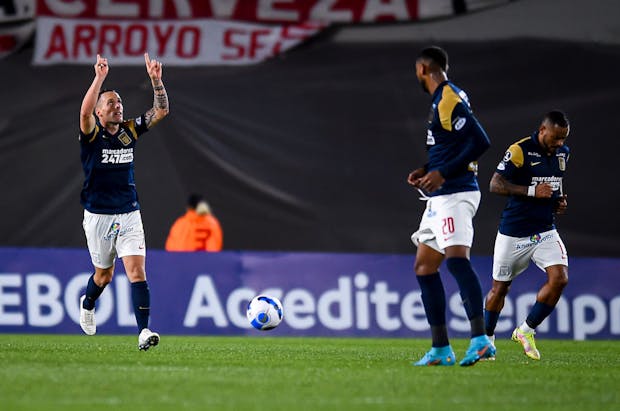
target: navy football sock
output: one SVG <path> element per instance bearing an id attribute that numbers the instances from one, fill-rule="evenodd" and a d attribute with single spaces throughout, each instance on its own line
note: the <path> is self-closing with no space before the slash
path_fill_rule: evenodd
<path id="1" fill-rule="evenodd" d="M 543 320 L 547 318 L 551 313 L 553 311 L 554 307 L 541 302 L 536 301 L 529 314 L 526 319 L 527 325 L 533 329 L 534 329 L 543 322 Z"/>
<path id="2" fill-rule="evenodd" d="M 490 311 L 488 310 L 484 310 L 485 323 L 485 327 L 486 333 L 489 336 L 493 335 L 499 318 L 500 314 L 499 312 Z"/>
<path id="3" fill-rule="evenodd" d="M 439 272 L 428 275 L 420 276 L 416 275 L 421 290 L 422 300 L 428 321 L 431 327 L 432 343 L 432 347 L 442 347 L 449 344 L 447 333 L 446 321 L 446 317 L 445 313 L 446 309 L 445 293 Z"/>
<path id="4" fill-rule="evenodd" d="M 456 280 L 458 284 L 461 296 L 467 316 L 470 322 L 471 328 L 471 338 L 485 334 L 485 328 L 483 314 L 483 298 L 481 286 L 477 275 L 468 259 L 463 257 L 454 257 L 446 259 L 446 264 L 449 270 Z"/>
<path id="5" fill-rule="evenodd" d="M 146 281 L 141 281 L 139 282 L 131 283 L 131 293 L 133 306 L 139 332 L 143 329 L 148 327 L 150 311 L 150 291 Z"/>
<path id="6" fill-rule="evenodd" d="M 85 294 L 86 298 L 84 300 L 83 304 L 83 308 L 88 309 L 86 310 L 91 310 L 95 308 L 95 302 L 99 297 L 105 288 L 105 285 L 102 287 L 97 286 L 94 281 L 94 273 L 89 279 L 87 285 Z"/>

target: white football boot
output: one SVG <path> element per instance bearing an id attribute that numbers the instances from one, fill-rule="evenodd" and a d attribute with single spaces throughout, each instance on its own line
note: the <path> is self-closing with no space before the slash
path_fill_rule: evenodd
<path id="1" fill-rule="evenodd" d="M 145 327 L 140 333 L 138 339 L 139 344 L 138 345 L 139 350 L 144 350 L 144 351 L 148 350 L 151 346 L 155 346 L 159 344 L 160 338 L 159 334 L 152 331 Z"/>
<path id="2" fill-rule="evenodd" d="M 86 297 L 85 295 L 82 295 L 79 300 L 80 314 L 80 325 L 85 334 L 90 335 L 94 335 L 96 332 L 96 326 L 95 311 L 94 309 L 90 310 L 83 308 L 83 303 Z"/>

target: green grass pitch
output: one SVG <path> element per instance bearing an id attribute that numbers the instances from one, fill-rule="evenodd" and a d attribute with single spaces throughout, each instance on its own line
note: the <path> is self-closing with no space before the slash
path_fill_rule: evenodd
<path id="1" fill-rule="evenodd" d="M 423 355 L 431 343 L 426 339 L 308 338 L 261 337 L 183 337 L 163 336 L 160 345 L 146 352 L 138 352 L 136 336 L 104 336 L 12 335 L 0 334 L 0 409 L 5 411 L 22 410 L 219 410 L 480 410 L 504 411 L 509 410 L 620 410 L 620 341 L 563 341 L 538 339 L 538 347 L 543 357 L 541 361 L 530 361 L 523 354 L 520 346 L 508 340 L 497 340 L 498 356 L 496 361 L 479 363 L 472 367 L 412 367 L 411 361 Z M 469 341 L 455 338 L 452 343 L 459 360 L 462 356 Z"/>

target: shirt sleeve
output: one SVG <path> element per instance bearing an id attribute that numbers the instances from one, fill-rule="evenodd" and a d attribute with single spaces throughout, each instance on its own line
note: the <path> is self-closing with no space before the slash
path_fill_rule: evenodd
<path id="1" fill-rule="evenodd" d="M 524 163 L 524 156 L 522 148 L 516 144 L 512 144 L 507 150 L 503 158 L 499 163 L 495 171 L 506 179 L 511 180 L 516 170 L 522 167 Z"/>
<path id="2" fill-rule="evenodd" d="M 99 130 L 99 126 L 100 125 L 96 124 L 92 132 L 88 134 L 83 133 L 81 129 L 79 129 L 78 138 L 81 144 L 87 144 L 93 142 Z"/>
<path id="3" fill-rule="evenodd" d="M 451 128 L 454 133 L 456 138 L 462 141 L 462 148 L 459 154 L 439 168 L 439 171 L 444 178 L 449 178 L 460 173 L 468 167 L 469 163 L 477 160 L 490 146 L 490 139 L 478 121 L 468 108 L 466 108 L 462 102 L 456 105 L 452 111 L 451 122 Z"/>
<path id="4" fill-rule="evenodd" d="M 140 116 L 132 119 L 127 122 L 128 126 L 132 131 L 134 134 L 137 141 L 138 137 L 148 131 L 148 128 L 146 124 L 145 116 L 144 114 Z"/>

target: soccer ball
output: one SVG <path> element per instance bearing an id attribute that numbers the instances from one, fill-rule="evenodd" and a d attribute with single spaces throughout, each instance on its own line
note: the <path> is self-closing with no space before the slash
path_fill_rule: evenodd
<path id="1" fill-rule="evenodd" d="M 266 295 L 258 295 L 249 302 L 247 310 L 247 316 L 248 320 L 253 327 L 259 330 L 264 331 L 270 330 L 278 326 L 281 322 L 283 318 L 283 310 L 281 302 L 277 298 Z"/>

